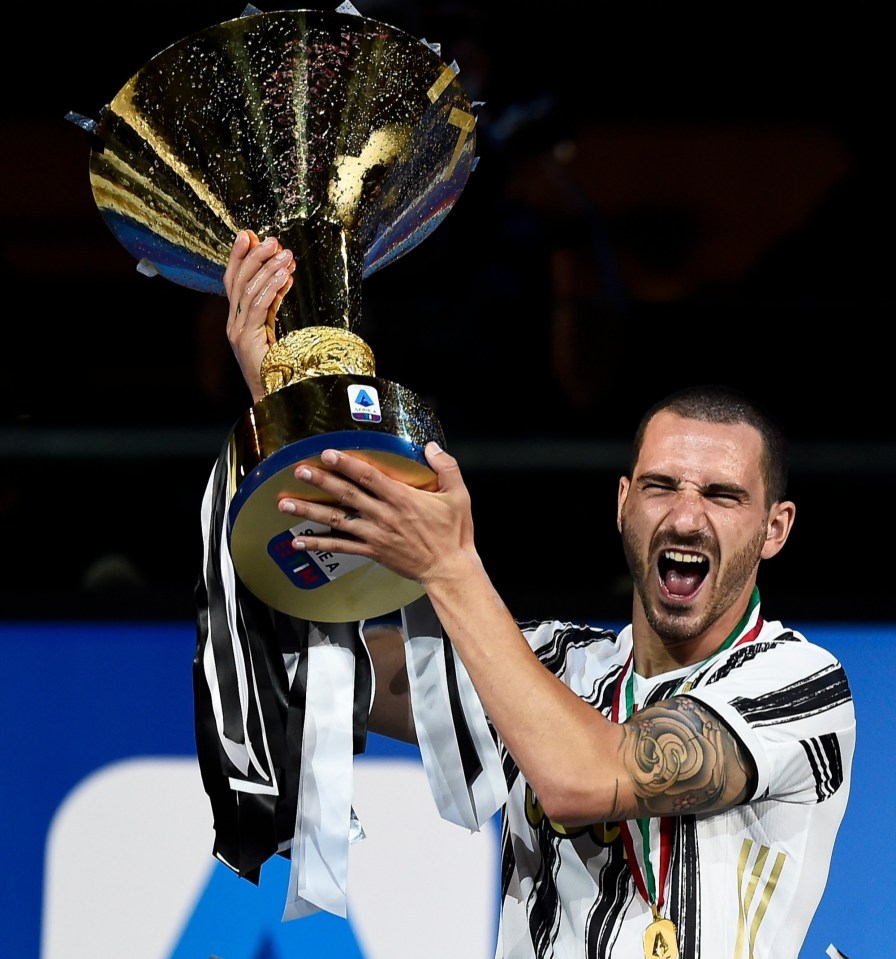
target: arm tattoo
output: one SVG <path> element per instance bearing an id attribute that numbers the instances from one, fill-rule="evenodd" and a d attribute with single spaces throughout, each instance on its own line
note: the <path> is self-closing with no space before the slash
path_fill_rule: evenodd
<path id="1" fill-rule="evenodd" d="M 630 778 L 639 805 L 639 816 L 674 815 L 718 810 L 738 803 L 746 796 L 752 775 L 751 763 L 738 740 L 713 712 L 697 701 L 686 696 L 677 696 L 648 707 L 636 713 L 623 724 L 622 762 Z"/>

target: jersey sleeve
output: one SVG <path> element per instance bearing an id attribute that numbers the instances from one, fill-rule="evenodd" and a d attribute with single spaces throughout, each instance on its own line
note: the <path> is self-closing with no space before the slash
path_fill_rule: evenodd
<path id="1" fill-rule="evenodd" d="M 790 630 L 728 650 L 692 687 L 681 691 L 711 708 L 732 730 L 756 763 L 757 781 L 751 800 L 768 798 L 797 803 L 818 803 L 832 795 L 848 780 L 855 740 L 855 712 L 846 672 L 833 654 Z"/>

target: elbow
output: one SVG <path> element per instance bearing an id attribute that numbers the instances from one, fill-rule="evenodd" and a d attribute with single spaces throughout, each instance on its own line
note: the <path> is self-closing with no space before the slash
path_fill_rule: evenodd
<path id="1" fill-rule="evenodd" d="M 616 782 L 593 783 L 579 778 L 567 782 L 555 781 L 546 785 L 542 791 L 537 793 L 539 803 L 545 816 L 554 823 L 567 827 L 579 827 L 604 822 L 616 821 L 618 817 L 618 791 Z"/>

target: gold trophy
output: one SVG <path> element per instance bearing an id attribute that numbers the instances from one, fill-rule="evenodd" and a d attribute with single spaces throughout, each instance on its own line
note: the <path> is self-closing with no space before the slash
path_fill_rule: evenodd
<path id="1" fill-rule="evenodd" d="M 384 615 L 422 596 L 420 587 L 373 562 L 344 554 L 295 553 L 290 544 L 295 532 L 310 528 L 277 510 L 282 495 L 321 500 L 321 493 L 292 476 L 297 461 L 314 461 L 326 447 L 352 451 L 409 485 L 426 487 L 435 479 L 422 454 L 427 441 L 445 442 L 436 416 L 411 390 L 376 376 L 373 352 L 356 331 L 361 317 L 361 280 L 412 249 L 444 219 L 462 191 L 474 164 L 475 116 L 455 72 L 434 47 L 391 26 L 350 12 L 295 11 L 253 12 L 193 34 L 159 53 L 125 84 L 93 126 L 90 181 L 100 213 L 122 245 L 139 260 L 138 268 L 199 291 L 224 294 L 223 273 L 234 237 L 242 229 L 276 237 L 297 256 L 295 282 L 280 304 L 262 372 L 267 395 L 246 412 L 230 435 L 232 473 L 227 535 L 235 571 L 255 596 L 284 613 L 324 622 L 345 622 Z"/>

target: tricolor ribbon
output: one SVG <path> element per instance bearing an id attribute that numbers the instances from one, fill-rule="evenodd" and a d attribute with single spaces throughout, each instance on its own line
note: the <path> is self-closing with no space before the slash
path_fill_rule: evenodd
<path id="1" fill-rule="evenodd" d="M 628 821 L 620 821 L 619 826 L 628 862 L 637 889 L 642 898 L 651 908 L 655 918 L 661 914 L 665 901 L 665 890 L 673 842 L 673 821 L 671 817 L 643 817 L 636 820 L 640 842 L 642 872 L 636 852 L 634 839 Z M 754 587 L 746 612 L 730 634 L 716 650 L 693 667 L 687 676 L 683 677 L 670 694 L 674 695 L 693 687 L 720 654 L 734 645 L 741 645 L 756 639 L 764 624 L 759 609 L 759 590 Z M 634 702 L 634 649 L 632 649 L 615 687 L 611 715 L 614 722 L 621 723 L 635 713 L 638 707 Z M 658 858 L 658 870 L 654 871 L 652 858 Z M 653 857 L 652 850 L 657 850 L 659 857 Z"/>

